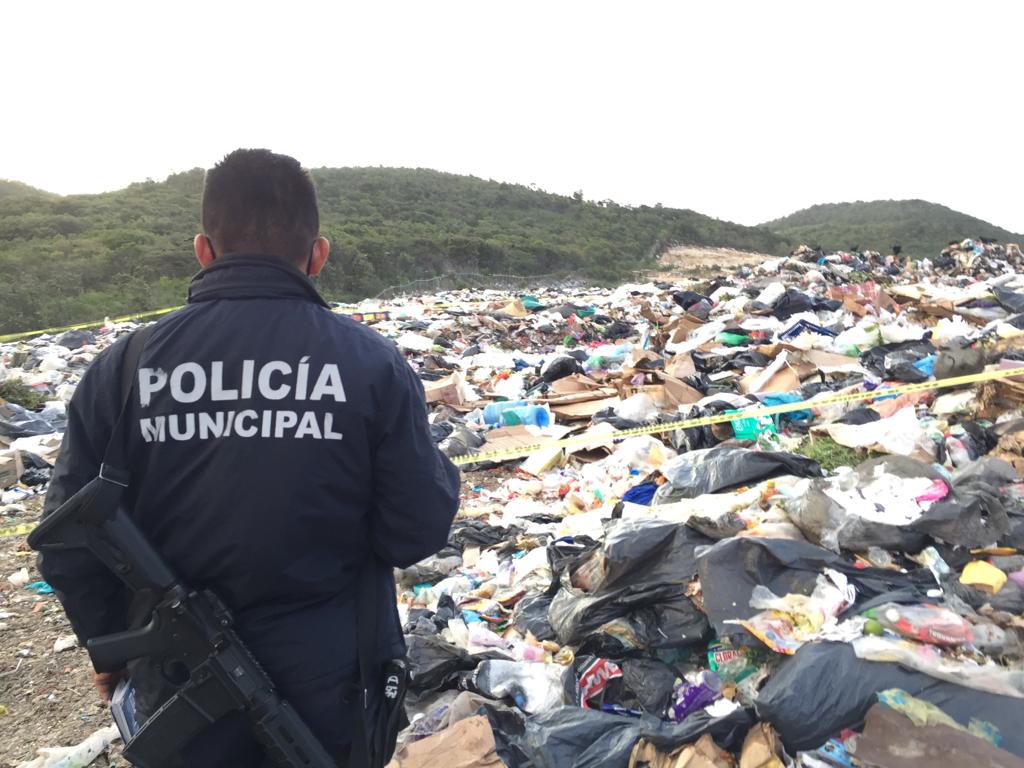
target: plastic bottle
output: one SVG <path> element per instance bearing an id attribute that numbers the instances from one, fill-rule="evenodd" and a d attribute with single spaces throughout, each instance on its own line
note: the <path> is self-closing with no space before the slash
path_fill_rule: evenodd
<path id="1" fill-rule="evenodd" d="M 757 667 L 751 659 L 749 649 L 744 647 L 734 648 L 726 642 L 713 642 L 708 647 L 707 656 L 710 669 L 717 674 L 722 681 L 733 682 L 738 682 L 757 671 Z"/>
<path id="2" fill-rule="evenodd" d="M 551 416 L 546 406 L 534 405 L 524 405 L 524 406 L 506 409 L 502 411 L 501 416 L 502 423 L 508 426 L 512 426 L 522 424 L 528 424 L 537 426 L 543 428 L 549 426 L 551 422 Z"/>
<path id="3" fill-rule="evenodd" d="M 511 409 L 523 407 L 528 405 L 527 401 L 523 400 L 516 400 L 512 401 L 505 401 L 492 403 L 486 406 L 483 410 L 483 423 L 492 425 L 501 423 L 502 419 L 501 416 L 503 412 Z"/>
<path id="4" fill-rule="evenodd" d="M 954 468 L 959 468 L 966 465 L 971 461 L 969 451 L 960 439 L 951 435 L 946 437 L 946 449 L 951 463 Z"/>
<path id="5" fill-rule="evenodd" d="M 978 650 L 990 655 L 999 655 L 1004 653 L 1010 648 L 1019 644 L 1012 642 L 1016 637 L 996 625 L 988 624 L 980 624 L 972 626 L 972 643 Z"/>
<path id="6" fill-rule="evenodd" d="M 883 627 L 904 637 L 933 645 L 948 646 L 970 644 L 973 638 L 971 624 L 951 610 L 932 605 L 901 605 L 894 603 L 887 603 L 864 612 L 865 617 L 877 620 Z"/>

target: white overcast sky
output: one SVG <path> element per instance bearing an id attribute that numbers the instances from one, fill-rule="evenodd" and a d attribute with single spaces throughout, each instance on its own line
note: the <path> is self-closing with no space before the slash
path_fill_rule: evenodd
<path id="1" fill-rule="evenodd" d="M 965 1 L 751 2 L 567 2 L 337 2 L 111 2 L 7 2 L 0 7 L 0 175 L 60 193 L 104 191 L 214 162 L 233 147 L 259 146 L 294 155 L 307 166 L 419 166 L 529 184 L 565 194 L 581 188 L 587 198 L 685 207 L 744 224 L 761 223 L 818 202 L 923 197 L 1024 233 L 1022 75 L 1024 3 Z"/>

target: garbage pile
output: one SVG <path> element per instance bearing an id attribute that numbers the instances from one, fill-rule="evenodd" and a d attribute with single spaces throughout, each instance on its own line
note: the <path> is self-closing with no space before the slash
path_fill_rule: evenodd
<path id="1" fill-rule="evenodd" d="M 435 440 L 466 472 L 466 492 L 446 548 L 396 575 L 410 671 L 409 727 L 402 735 L 394 766 L 682 766 L 760 768 L 782 766 L 1024 765 L 1024 401 L 1024 376 L 992 376 L 993 371 L 1024 368 L 1024 279 L 1019 248 L 966 239 L 929 261 L 868 252 L 827 254 L 803 246 L 790 256 L 705 279 L 517 295 L 498 291 L 462 291 L 336 308 L 394 340 L 422 379 Z M 0 411 L 0 437 L 21 453 L 52 460 L 32 439 L 59 443 L 63 405 L 92 356 L 131 325 L 105 328 L 73 349 L 50 337 L 0 346 L 5 372 L 45 397 L 41 410 Z"/>
<path id="2" fill-rule="evenodd" d="M 67 408 L 77 384 L 97 354 L 114 342 L 118 336 L 138 326 L 132 322 L 106 326 L 99 331 L 76 330 L 0 345 L 0 492 L 0 505 L 13 505 L 29 497 L 45 492 L 66 424 Z M 0 508 L 6 515 L 11 511 Z"/>

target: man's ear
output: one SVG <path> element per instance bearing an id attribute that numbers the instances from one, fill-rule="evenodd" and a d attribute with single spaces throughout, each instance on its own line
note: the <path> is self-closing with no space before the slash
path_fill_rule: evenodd
<path id="1" fill-rule="evenodd" d="M 214 262 L 215 256 L 208 238 L 201 233 L 196 235 L 193 241 L 193 245 L 196 258 L 201 267 L 204 269 Z"/>
<path id="2" fill-rule="evenodd" d="M 330 249 L 330 243 L 326 238 L 321 236 L 314 242 L 310 261 L 309 276 L 314 276 L 319 274 L 328 260 Z"/>

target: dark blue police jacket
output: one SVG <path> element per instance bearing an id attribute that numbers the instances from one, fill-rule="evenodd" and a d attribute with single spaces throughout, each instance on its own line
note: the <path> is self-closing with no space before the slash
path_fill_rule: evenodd
<path id="1" fill-rule="evenodd" d="M 458 505 L 459 471 L 437 449 L 430 434 L 422 385 L 394 344 L 362 325 L 331 312 L 305 275 L 274 257 L 233 253 L 221 257 L 192 280 L 187 306 L 160 320 L 143 350 L 134 397 L 129 406 L 133 514 L 172 567 L 191 587 L 212 589 L 234 613 L 241 636 L 289 700 L 329 748 L 348 742 L 348 723 L 340 699 L 341 684 L 356 677 L 355 587 L 359 569 L 371 552 L 386 566 L 406 567 L 442 548 Z M 48 514 L 95 476 L 120 407 L 120 371 L 126 345 L 123 338 L 95 359 L 70 403 L 68 425 L 46 501 Z M 144 615 L 132 606 L 119 581 L 84 552 L 41 554 L 39 569 L 55 589 L 81 640 L 126 628 Z M 380 659 L 405 653 L 390 567 L 381 567 L 378 592 Z M 235 723 L 210 727 L 189 762 L 216 764 L 218 750 L 240 760 L 247 733 Z M 149 715 L 168 693 L 149 661 L 131 668 L 142 716 Z"/>

